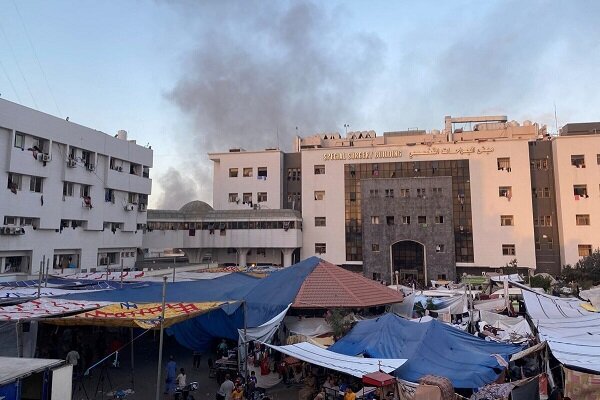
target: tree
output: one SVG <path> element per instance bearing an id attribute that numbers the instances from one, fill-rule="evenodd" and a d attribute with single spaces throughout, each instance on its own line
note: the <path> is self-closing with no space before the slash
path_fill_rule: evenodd
<path id="1" fill-rule="evenodd" d="M 571 282 L 579 285 L 582 289 L 586 289 L 592 286 L 600 284 L 600 248 L 596 249 L 592 254 L 584 257 L 575 264 L 575 266 L 567 265 L 563 267 L 562 274 L 563 279 L 567 282 Z"/>

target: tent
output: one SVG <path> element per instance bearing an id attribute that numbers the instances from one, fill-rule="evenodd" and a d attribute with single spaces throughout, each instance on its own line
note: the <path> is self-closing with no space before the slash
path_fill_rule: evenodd
<path id="1" fill-rule="evenodd" d="M 538 329 L 540 340 L 545 340 L 548 344 L 553 355 L 563 364 L 572 368 L 599 374 L 600 370 L 600 313 L 589 312 L 583 306 L 586 302 L 573 298 L 560 298 L 523 290 L 523 294 L 528 313 L 533 323 Z"/>
<path id="2" fill-rule="evenodd" d="M 17 321 L 56 316 L 61 315 L 95 309 L 110 304 L 107 302 L 73 301 L 58 299 L 41 298 L 16 305 L 0 307 L 0 321 Z"/>
<path id="3" fill-rule="evenodd" d="M 397 369 L 408 360 L 403 359 L 364 358 L 355 356 L 345 355 L 330 351 L 306 342 L 296 344 L 283 346 L 276 346 L 267 344 L 267 346 L 275 350 L 309 363 L 337 371 L 360 378 L 367 374 L 378 371 L 391 372 Z"/>
<path id="4" fill-rule="evenodd" d="M 394 372 L 395 376 L 410 382 L 418 382 L 421 377 L 429 374 L 446 377 L 458 388 L 477 388 L 494 381 L 504 368 L 496 357 L 500 357 L 505 360 L 512 354 L 523 349 L 519 346 L 489 342 L 475 337 L 436 320 L 419 324 L 388 313 L 378 318 L 358 322 L 352 330 L 329 349 L 340 354 L 382 358 L 404 358 L 408 360 L 404 365 Z"/>

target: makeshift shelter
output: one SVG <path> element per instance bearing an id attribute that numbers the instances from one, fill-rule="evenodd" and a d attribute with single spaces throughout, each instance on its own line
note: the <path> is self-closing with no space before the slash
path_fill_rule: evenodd
<path id="1" fill-rule="evenodd" d="M 409 359 L 404 365 L 394 372 L 395 376 L 410 382 L 418 382 L 419 378 L 428 374 L 447 377 L 458 388 L 477 388 L 496 380 L 504 368 L 498 358 L 505 360 L 512 354 L 520 351 L 523 347 L 485 341 L 436 320 L 422 323 L 417 323 L 403 319 L 393 314 L 386 314 L 378 318 L 359 321 L 349 333 L 328 349 L 344 355 L 362 355 L 366 357 Z"/>
<path id="2" fill-rule="evenodd" d="M 360 378 L 367 374 L 379 371 L 387 372 L 391 372 L 397 369 L 407 361 L 406 359 L 370 358 L 365 358 L 354 356 L 345 355 L 327 350 L 306 342 L 296 344 L 283 346 L 276 346 L 267 344 L 268 347 L 292 357 L 309 363 L 340 372 Z"/>
<path id="3" fill-rule="evenodd" d="M 588 303 L 574 298 L 560 298 L 524 290 L 523 294 L 528 313 L 533 323 L 538 329 L 540 340 L 545 340 L 555 358 L 565 365 L 575 369 L 591 372 L 596 374 L 600 373 L 600 313 L 591 312 L 582 306 Z"/>

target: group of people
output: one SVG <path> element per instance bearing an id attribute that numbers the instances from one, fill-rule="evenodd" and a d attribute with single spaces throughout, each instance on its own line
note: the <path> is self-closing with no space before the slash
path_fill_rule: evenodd
<path id="1" fill-rule="evenodd" d="M 257 380 L 254 372 L 252 372 L 247 381 L 246 385 L 247 393 L 244 392 L 244 386 L 241 378 L 237 378 L 234 383 L 231 379 L 231 375 L 227 374 L 217 393 L 217 400 L 235 400 L 252 399 L 256 385 Z"/>
<path id="2" fill-rule="evenodd" d="M 177 365 L 175 361 L 173 356 L 170 356 L 168 362 L 166 366 L 165 383 L 165 389 L 164 394 L 168 394 L 177 400 L 179 399 L 179 394 L 182 393 L 182 400 L 186 400 L 190 392 L 187 390 L 187 376 L 184 368 L 180 368 L 177 374 Z"/>

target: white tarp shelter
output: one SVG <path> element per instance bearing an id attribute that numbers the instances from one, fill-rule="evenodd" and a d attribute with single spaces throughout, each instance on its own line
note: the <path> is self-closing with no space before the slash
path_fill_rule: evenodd
<path id="1" fill-rule="evenodd" d="M 502 282 L 506 281 L 517 282 L 523 282 L 523 280 L 520 275 L 516 274 L 511 274 L 509 275 L 508 275 L 491 276 L 490 279 L 495 282 Z"/>
<path id="2" fill-rule="evenodd" d="M 540 340 L 545 340 L 548 344 L 552 353 L 562 364 L 571 367 L 579 368 L 600 373 L 600 313 L 591 312 L 582 307 L 583 301 L 575 298 L 559 298 L 523 290 L 523 294 L 529 315 L 539 331 Z"/>
<path id="3" fill-rule="evenodd" d="M 388 359 L 366 358 L 344 355 L 327 350 L 306 342 L 296 344 L 283 346 L 266 345 L 275 350 L 309 363 L 350 375 L 360 378 L 364 375 L 381 370 L 386 373 L 390 373 L 402 366 L 407 360 L 405 359 Z"/>

